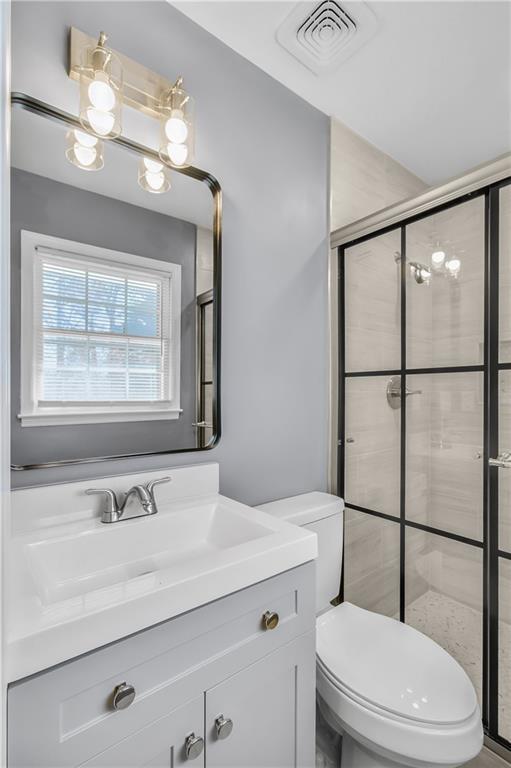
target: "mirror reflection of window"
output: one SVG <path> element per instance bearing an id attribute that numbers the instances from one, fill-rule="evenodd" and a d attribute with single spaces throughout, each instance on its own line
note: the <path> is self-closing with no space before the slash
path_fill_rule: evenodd
<path id="1" fill-rule="evenodd" d="M 28 232 L 22 232 L 22 400 L 21 419 L 24 426 L 102 422 L 120 420 L 129 421 L 153 418 L 179 418 L 181 266 L 116 252 Z"/>

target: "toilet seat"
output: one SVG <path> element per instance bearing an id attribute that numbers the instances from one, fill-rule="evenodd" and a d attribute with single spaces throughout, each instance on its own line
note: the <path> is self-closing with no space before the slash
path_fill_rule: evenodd
<path id="1" fill-rule="evenodd" d="M 409 765 L 459 765 L 476 755 L 482 745 L 482 729 L 476 696 L 469 678 L 456 661 L 435 643 L 414 629 L 392 619 L 343 603 L 317 619 L 317 686 L 319 694 L 339 723 L 339 727 L 383 755 L 407 760 Z"/>

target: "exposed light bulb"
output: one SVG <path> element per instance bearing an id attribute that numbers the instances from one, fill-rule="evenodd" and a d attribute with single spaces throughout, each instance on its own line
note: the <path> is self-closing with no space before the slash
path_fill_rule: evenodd
<path id="1" fill-rule="evenodd" d="M 184 115 L 182 109 L 172 109 L 169 118 L 165 124 L 165 133 L 170 142 L 181 144 L 185 142 L 188 136 L 188 127 L 184 119 Z"/>
<path id="2" fill-rule="evenodd" d="M 94 79 L 90 84 L 88 88 L 88 96 L 93 107 L 101 111 L 108 112 L 114 108 L 116 99 L 113 88 L 109 85 L 106 73 L 100 71 L 96 73 Z"/>
<path id="3" fill-rule="evenodd" d="M 434 266 L 440 266 L 444 263 L 446 255 L 444 251 L 442 250 L 437 250 L 432 253 L 431 258 L 432 262 Z"/>
<path id="4" fill-rule="evenodd" d="M 81 146 L 86 147 L 95 147 L 98 142 L 98 138 L 81 130 L 75 129 L 74 134 L 76 140 Z"/>
<path id="5" fill-rule="evenodd" d="M 159 172 L 163 171 L 163 164 L 157 161 L 144 157 L 143 160 L 144 165 L 147 171 L 154 174 L 158 174 Z"/>
<path id="6" fill-rule="evenodd" d="M 161 171 L 157 173 L 147 171 L 145 175 L 145 179 L 147 184 L 152 190 L 157 191 L 161 190 L 163 186 L 165 181 L 165 177 L 163 172 Z"/>
<path id="7" fill-rule="evenodd" d="M 91 166 L 95 162 L 97 155 L 97 150 L 93 147 L 89 147 L 81 145 L 77 142 L 74 146 L 74 154 L 78 163 L 82 166 L 86 167 Z"/>
<path id="8" fill-rule="evenodd" d="M 171 162 L 176 166 L 180 166 L 184 165 L 187 159 L 188 153 L 188 147 L 184 144 L 175 143 L 169 142 L 167 145 L 167 153 L 169 157 Z"/>
<path id="9" fill-rule="evenodd" d="M 103 111 L 98 109 L 89 108 L 87 111 L 87 118 L 94 132 L 102 136 L 106 136 L 111 132 L 115 122 L 115 117 L 112 113 Z"/>

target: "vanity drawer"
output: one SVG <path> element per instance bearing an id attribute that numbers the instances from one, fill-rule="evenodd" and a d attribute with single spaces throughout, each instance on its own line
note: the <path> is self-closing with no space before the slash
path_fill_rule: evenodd
<path id="1" fill-rule="evenodd" d="M 315 625 L 315 571 L 313 562 L 294 569 L 42 673 L 11 685 L 8 694 L 8 761 L 11 768 L 76 766 L 159 718 L 300 635 L 311 631 Z M 113 692 L 118 685 L 125 682 L 135 687 L 135 698 L 127 708 L 115 710 L 112 705 Z M 273 629 L 264 628 L 263 616 L 267 611 L 279 614 L 278 625 Z M 31 725 L 29 740 L 26 731 L 27 722 Z"/>

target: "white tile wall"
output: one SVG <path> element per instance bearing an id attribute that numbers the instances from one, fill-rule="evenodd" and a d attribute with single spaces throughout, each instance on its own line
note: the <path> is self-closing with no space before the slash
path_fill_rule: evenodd
<path id="1" fill-rule="evenodd" d="M 345 425 L 346 443 L 345 454 L 346 458 L 345 495 L 347 501 L 357 505 L 399 517 L 400 479 L 400 411 L 391 409 L 386 400 L 387 376 L 355 378 L 346 379 L 346 420 Z"/>
<path id="2" fill-rule="evenodd" d="M 196 260 L 196 287 L 197 295 L 209 290 L 213 287 L 213 232 L 207 228 L 197 227 Z"/>
<path id="3" fill-rule="evenodd" d="M 331 229 L 335 230 L 384 208 L 392 204 L 417 195 L 428 187 L 425 183 L 393 159 L 366 141 L 339 121 L 332 119 L 331 124 Z"/>
<path id="4" fill-rule="evenodd" d="M 401 317 L 400 286 L 399 280 L 401 240 L 400 231 L 396 230 L 348 249 L 345 254 L 345 333 L 346 357 L 345 366 L 347 371 L 361 371 L 399 368 L 401 359 L 400 340 Z"/>
<path id="5" fill-rule="evenodd" d="M 399 615 L 399 550 L 400 524 L 353 510 L 345 509 L 345 549 L 349 554 L 344 565 L 344 596 L 346 600 L 366 609 L 394 617 Z"/>

